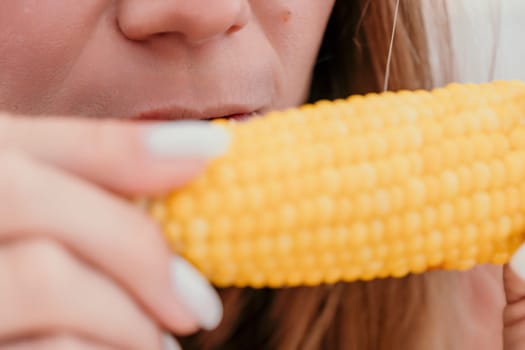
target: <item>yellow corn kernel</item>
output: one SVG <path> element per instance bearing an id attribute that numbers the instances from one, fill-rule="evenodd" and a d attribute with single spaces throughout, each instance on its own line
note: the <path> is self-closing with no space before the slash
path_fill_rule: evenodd
<path id="1" fill-rule="evenodd" d="M 227 154 L 213 162 L 201 177 L 186 187 L 161 198 L 150 200 L 151 214 L 163 227 L 173 250 L 193 263 L 217 286 L 277 287 L 365 280 L 389 276 L 398 277 L 437 268 L 464 269 L 483 263 L 505 263 L 525 237 L 525 114 L 525 84 L 518 82 L 495 82 L 476 85 L 454 84 L 438 90 L 352 96 L 345 100 L 318 103 L 238 123 L 218 122 L 232 134 L 233 141 Z"/>

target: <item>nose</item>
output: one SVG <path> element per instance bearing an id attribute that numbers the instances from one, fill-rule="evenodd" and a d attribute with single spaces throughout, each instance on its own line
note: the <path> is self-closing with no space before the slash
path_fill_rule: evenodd
<path id="1" fill-rule="evenodd" d="M 120 29 L 130 40 L 145 40 L 163 34 L 180 34 L 189 44 L 200 44 L 222 35 L 229 35 L 242 29 L 248 22 L 250 15 L 248 0 L 120 0 L 118 4 L 117 18 Z"/>

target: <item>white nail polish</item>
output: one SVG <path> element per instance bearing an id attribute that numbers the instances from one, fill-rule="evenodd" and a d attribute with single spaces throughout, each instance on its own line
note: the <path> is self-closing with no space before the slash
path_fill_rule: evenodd
<path id="1" fill-rule="evenodd" d="M 145 132 L 144 139 L 145 146 L 147 150 L 156 156 L 165 157 L 202 157 L 209 158 L 218 156 L 224 154 L 229 146 L 230 136 L 226 129 L 218 125 L 203 121 L 177 121 L 161 123 L 152 126 Z"/>
<path id="2" fill-rule="evenodd" d="M 509 264 L 511 268 L 521 279 L 525 280 L 525 244 L 524 244 L 515 252 L 511 259 Z"/>
<path id="3" fill-rule="evenodd" d="M 164 337 L 164 349 L 167 350 L 182 350 L 181 346 L 180 346 L 171 334 L 165 334 Z"/>
<path id="4" fill-rule="evenodd" d="M 199 322 L 202 328 L 209 330 L 216 328 L 222 319 L 223 309 L 221 300 L 214 288 L 210 284 L 194 267 L 181 257 L 175 257 L 172 262 L 171 270 L 172 276 L 172 283 L 176 294 L 184 304 L 192 312 Z"/>

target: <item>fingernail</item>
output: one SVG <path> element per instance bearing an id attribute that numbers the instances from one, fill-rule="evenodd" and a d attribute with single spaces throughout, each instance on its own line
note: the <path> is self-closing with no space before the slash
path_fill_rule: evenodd
<path id="1" fill-rule="evenodd" d="M 181 257 L 175 257 L 172 262 L 171 270 L 172 276 L 172 282 L 176 295 L 180 298 L 184 305 L 190 309 L 199 322 L 202 328 L 206 330 L 211 330 L 217 327 L 221 320 L 223 312 L 222 303 L 220 298 L 215 290 L 209 283 L 194 267 Z"/>
<path id="2" fill-rule="evenodd" d="M 525 245 L 522 245 L 514 254 L 511 259 L 509 263 L 509 265 L 514 272 L 522 279 L 525 280 Z"/>
<path id="3" fill-rule="evenodd" d="M 209 158 L 219 156 L 225 153 L 228 147 L 230 140 L 230 136 L 226 129 L 218 125 L 203 121 L 175 121 L 155 124 L 145 131 L 144 140 L 146 149 L 151 153 L 157 156 L 164 157 L 202 157 Z"/>
<path id="4" fill-rule="evenodd" d="M 171 334 L 165 334 L 164 337 L 164 349 L 167 350 L 182 350 L 181 346 L 180 346 Z"/>

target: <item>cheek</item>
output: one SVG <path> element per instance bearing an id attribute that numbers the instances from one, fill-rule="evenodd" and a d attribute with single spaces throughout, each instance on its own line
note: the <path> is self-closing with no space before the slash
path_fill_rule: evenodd
<path id="1" fill-rule="evenodd" d="M 254 7 L 255 13 L 259 8 L 263 17 L 259 19 L 280 59 L 282 76 L 280 94 L 282 101 L 275 107 L 282 108 L 303 103 L 307 97 L 312 73 L 325 29 L 334 5 L 335 0 L 259 0 Z"/>
<path id="2" fill-rule="evenodd" d="M 0 107 L 8 109 L 13 109 L 20 112 L 31 112 L 32 106 L 41 105 L 47 99 L 49 94 L 58 89 L 59 84 L 66 76 L 75 59 L 90 36 L 103 8 L 107 1 L 103 0 L 78 1 L 60 0 L 28 0 L 0 1 L 0 69 Z"/>

